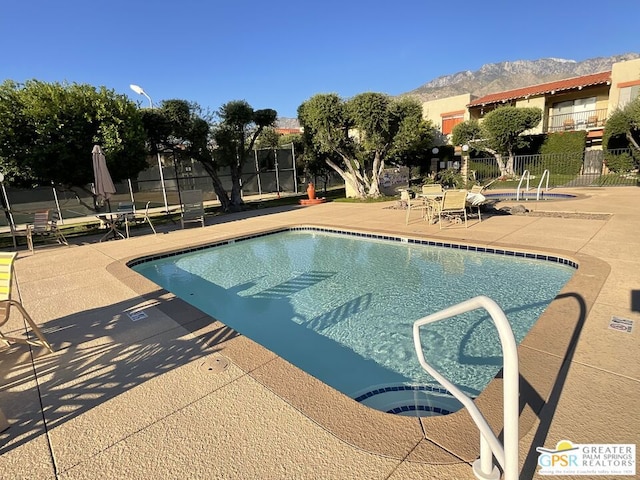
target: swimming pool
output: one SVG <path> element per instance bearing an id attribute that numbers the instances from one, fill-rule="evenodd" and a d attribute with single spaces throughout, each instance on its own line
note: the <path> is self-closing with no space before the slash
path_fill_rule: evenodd
<path id="1" fill-rule="evenodd" d="M 518 200 L 527 201 L 563 200 L 567 200 L 576 198 L 576 195 L 560 193 L 549 193 L 541 192 L 539 196 L 538 196 L 537 192 L 521 192 Z M 483 193 L 486 199 L 504 201 L 516 201 L 517 197 L 516 192 L 504 192 L 502 193 Z"/>
<path id="2" fill-rule="evenodd" d="M 413 349 L 412 328 L 414 320 L 479 294 L 488 294 L 504 309 L 513 326 L 517 341 L 521 341 L 545 308 L 574 272 L 575 265 L 563 259 L 489 248 L 478 248 L 386 236 L 359 234 L 344 235 L 327 229 L 299 228 L 230 242 L 177 255 L 138 260 L 130 263 L 132 268 L 151 280 L 336 389 L 365 404 L 383 411 L 419 415 L 445 414 L 459 409 L 461 405 L 421 369 Z M 500 344 L 490 319 L 481 312 L 474 312 L 428 326 L 422 332 L 426 358 L 471 396 L 477 396 L 501 368 Z"/>

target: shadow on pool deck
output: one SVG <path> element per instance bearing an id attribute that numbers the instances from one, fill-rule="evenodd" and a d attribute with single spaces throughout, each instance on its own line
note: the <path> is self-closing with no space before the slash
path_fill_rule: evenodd
<path id="1" fill-rule="evenodd" d="M 581 199 L 543 204 L 546 210 L 612 214 L 605 220 L 494 216 L 465 229 L 439 231 L 438 227 L 416 222 L 405 227 L 403 211 L 385 210 L 382 204 L 330 204 L 257 212 L 244 220 L 242 213 L 211 222 L 206 228 L 172 229 L 157 235 L 136 235 L 128 240 L 36 249 L 36 253 L 21 252 L 15 267 L 22 301 L 58 351 L 51 355 L 19 345 L 2 349 L 0 365 L 0 406 L 11 424 L 0 436 L 0 469 L 14 478 L 173 478 L 189 475 L 199 478 L 349 478 L 401 480 L 407 478 L 473 478 L 469 463 L 477 456 L 478 434 L 465 411 L 444 417 L 421 419 L 390 415 L 363 407 L 127 269 L 127 259 L 294 225 L 319 225 L 486 246 L 548 252 L 576 260 L 580 267 L 520 345 L 522 391 L 520 445 L 521 478 L 534 478 L 538 446 L 552 446 L 564 438 L 579 443 L 637 443 L 640 424 L 639 408 L 627 400 L 636 393 L 640 375 L 637 332 L 629 335 L 606 328 L 612 314 L 640 321 L 634 302 L 640 261 L 628 253 L 640 249 L 639 188 L 583 189 Z M 502 379 L 496 378 L 476 401 L 496 432 L 501 432 Z M 230 358 L 229 368 L 213 373 L 206 363 L 217 358 Z M 144 310 L 148 318 L 133 322 L 127 314 Z M 615 415 L 612 406 L 625 405 L 625 415 Z M 15 332 L 24 327 L 12 317 L 10 326 Z"/>

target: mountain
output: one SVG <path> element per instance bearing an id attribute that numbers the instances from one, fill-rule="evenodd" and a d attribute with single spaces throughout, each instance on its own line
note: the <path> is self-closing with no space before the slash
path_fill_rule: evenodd
<path id="1" fill-rule="evenodd" d="M 508 61 L 483 65 L 480 69 L 473 72 L 469 70 L 439 77 L 409 92 L 401 94 L 416 97 L 421 101 L 425 101 L 468 93 L 478 97 L 490 94 L 549 82 L 561 79 L 585 75 L 606 71 L 612 69 L 612 63 L 640 58 L 640 53 L 628 53 L 609 57 L 600 57 L 579 61 L 554 58 L 547 58 L 536 60 L 524 60 Z"/>

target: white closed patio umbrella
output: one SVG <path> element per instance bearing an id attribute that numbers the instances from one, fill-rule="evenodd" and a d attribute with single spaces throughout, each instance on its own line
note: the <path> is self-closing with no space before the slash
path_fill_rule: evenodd
<path id="1" fill-rule="evenodd" d="M 105 156 L 100 146 L 98 145 L 94 145 L 92 152 L 94 176 L 94 186 L 96 198 L 96 202 L 100 203 L 103 199 L 107 204 L 111 211 L 109 200 L 110 196 L 116 193 L 116 190 L 107 166 Z"/>

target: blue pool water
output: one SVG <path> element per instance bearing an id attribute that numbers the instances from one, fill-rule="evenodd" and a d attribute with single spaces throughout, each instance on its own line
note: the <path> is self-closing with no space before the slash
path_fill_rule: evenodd
<path id="1" fill-rule="evenodd" d="M 419 365 L 413 345 L 412 327 L 415 320 L 480 294 L 490 296 L 502 307 L 511 323 L 519 343 L 575 270 L 560 259 L 550 256 L 553 262 L 530 258 L 514 258 L 513 252 L 485 253 L 411 243 L 305 229 L 299 229 L 256 237 L 165 258 L 134 262 L 132 268 L 149 279 L 338 390 L 374 408 L 397 413 L 409 411 L 419 415 L 447 413 L 459 409 L 461 405 L 438 385 Z M 500 343 L 490 318 L 484 312 L 476 311 L 423 327 L 421 331 L 426 359 L 472 397 L 477 396 L 500 370 L 502 363 Z"/>
<path id="2" fill-rule="evenodd" d="M 521 192 L 518 199 L 516 192 L 504 192 L 502 193 L 483 193 L 484 197 L 490 200 L 511 201 L 521 200 L 528 201 L 562 200 L 575 199 L 577 195 L 558 193 L 549 193 L 541 192 L 539 196 L 536 192 Z"/>

